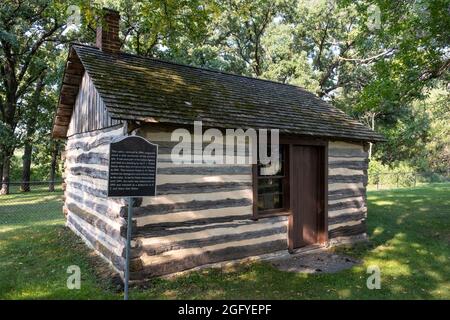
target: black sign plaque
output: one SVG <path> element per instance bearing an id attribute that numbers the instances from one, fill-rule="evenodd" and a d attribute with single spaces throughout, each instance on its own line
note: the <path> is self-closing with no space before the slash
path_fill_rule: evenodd
<path id="1" fill-rule="evenodd" d="M 131 197 L 152 196 L 156 196 L 156 166 L 158 150 L 158 146 L 139 136 L 128 136 L 115 141 L 110 144 L 109 168 L 108 183 L 108 197 Z"/>

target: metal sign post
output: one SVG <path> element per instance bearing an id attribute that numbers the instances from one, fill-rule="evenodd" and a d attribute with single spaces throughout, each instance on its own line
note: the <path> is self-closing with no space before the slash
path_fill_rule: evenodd
<path id="1" fill-rule="evenodd" d="M 128 197 L 128 208 L 127 229 L 126 251 L 126 255 L 125 274 L 124 276 L 125 280 L 124 285 L 124 300 L 128 300 L 129 284 L 129 275 L 130 253 L 131 246 L 132 222 L 132 203 L 133 199 L 132 197 Z"/>
<path id="2" fill-rule="evenodd" d="M 127 233 L 124 278 L 124 300 L 128 300 L 130 271 L 129 268 L 130 263 L 132 230 L 133 197 L 156 196 L 156 166 L 158 150 L 158 146 L 139 136 L 126 136 L 114 141 L 110 145 L 109 164 L 108 187 L 108 197 L 127 197 L 128 201 Z"/>

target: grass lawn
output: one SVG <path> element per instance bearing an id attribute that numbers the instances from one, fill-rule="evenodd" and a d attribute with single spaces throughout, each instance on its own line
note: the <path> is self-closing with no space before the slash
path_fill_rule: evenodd
<path id="1" fill-rule="evenodd" d="M 154 279 L 147 289 L 132 289 L 130 299 L 170 299 L 174 298 L 195 299 L 409 299 L 450 299 L 450 184 L 436 184 L 414 188 L 370 192 L 368 225 L 371 243 L 350 249 L 338 249 L 362 260 L 363 264 L 335 274 L 297 274 L 279 271 L 264 263 L 245 265 L 229 272 L 210 270 L 192 273 L 173 280 Z M 61 211 L 60 194 L 35 191 L 25 195 L 0 196 L 0 299 L 122 299 L 121 293 L 116 291 L 112 283 L 98 276 L 99 259 L 93 256 L 77 237 L 65 228 Z M 70 290 L 66 288 L 67 275 L 66 270 L 69 265 L 79 265 L 82 273 L 81 290 Z M 377 265 L 381 270 L 381 290 L 370 290 L 366 288 L 367 268 L 371 265 Z"/>

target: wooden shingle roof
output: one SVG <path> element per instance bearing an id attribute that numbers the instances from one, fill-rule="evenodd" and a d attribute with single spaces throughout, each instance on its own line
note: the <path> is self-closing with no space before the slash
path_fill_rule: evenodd
<path id="1" fill-rule="evenodd" d="M 306 90 L 296 86 L 204 69 L 123 53 L 115 55 L 106 53 L 94 47 L 72 45 L 69 58 L 76 54 L 75 64 L 78 60 L 89 75 L 113 118 L 183 125 L 192 125 L 193 121 L 201 120 L 204 127 L 230 128 L 279 129 L 281 134 L 287 134 L 369 141 L 383 141 L 383 137 Z M 64 96 L 62 91 L 59 104 Z M 55 126 L 59 125 L 55 119 Z"/>

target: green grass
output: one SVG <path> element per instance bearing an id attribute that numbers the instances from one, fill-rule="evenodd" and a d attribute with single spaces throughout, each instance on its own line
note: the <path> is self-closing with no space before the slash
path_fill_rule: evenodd
<path id="1" fill-rule="evenodd" d="M 450 299 L 450 269 L 449 265 L 450 247 L 450 184 L 437 184 L 408 189 L 402 189 L 374 192 L 369 193 L 369 212 L 368 225 L 371 241 L 369 245 L 360 245 L 354 248 L 337 250 L 361 259 L 363 263 L 348 270 L 333 274 L 297 274 L 279 271 L 265 263 L 248 264 L 227 272 L 208 270 L 193 273 L 171 280 L 156 279 L 149 283 L 147 289 L 133 288 L 130 296 L 134 299 L 171 299 L 175 298 L 196 299 L 364 299 Z M 0 197 L 0 299 L 121 299 L 121 293 L 116 291 L 110 281 L 99 275 L 99 260 L 91 254 L 78 238 L 65 228 L 58 195 L 41 192 L 34 192 L 27 195 Z M 67 269 L 69 265 L 78 265 L 82 272 L 81 290 L 66 289 Z M 367 268 L 371 265 L 378 265 L 381 270 L 381 290 L 370 290 L 366 288 Z"/>
<path id="2" fill-rule="evenodd" d="M 58 190 L 55 192 L 47 192 L 47 187 L 39 187 L 37 188 L 33 188 L 31 192 L 24 193 L 16 192 L 7 196 L 0 196 L 0 232 L 4 232 L 6 230 L 15 230 L 30 226 L 56 224 L 63 224 L 63 217 L 61 214 L 62 200 L 62 191 Z"/>

